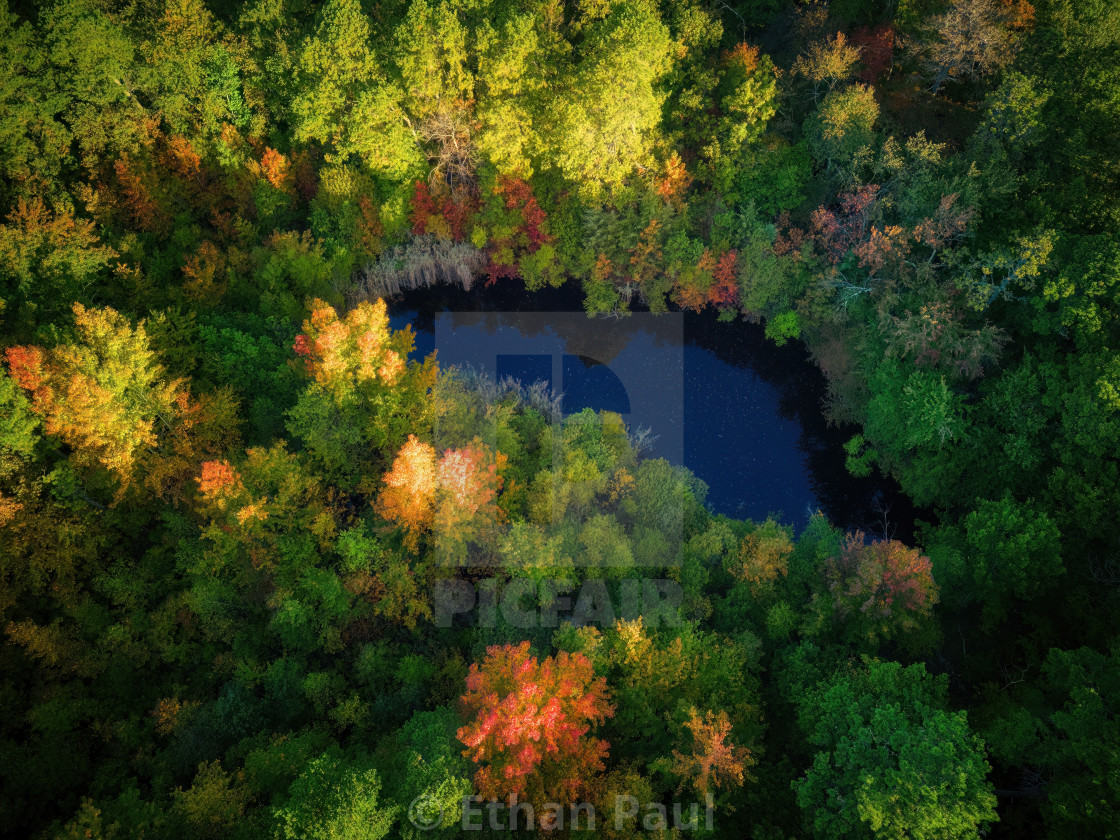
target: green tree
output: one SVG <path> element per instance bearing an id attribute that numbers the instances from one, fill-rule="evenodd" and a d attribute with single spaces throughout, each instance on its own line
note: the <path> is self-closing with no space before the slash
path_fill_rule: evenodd
<path id="1" fill-rule="evenodd" d="M 550 122 L 547 142 L 553 162 L 565 176 L 593 192 L 600 186 L 617 186 L 638 167 L 649 166 L 665 97 L 657 83 L 670 67 L 671 34 L 659 18 L 656 6 L 646 0 L 625 0 L 610 7 L 608 15 L 587 25 L 578 66 L 566 89 L 552 105 L 554 117 Z"/>
<path id="2" fill-rule="evenodd" d="M 383 805 L 379 800 L 381 782 L 371 760 L 362 757 L 348 758 L 336 746 L 309 762 L 290 788 L 286 802 L 273 811 L 279 836 L 289 840 L 379 840 L 387 835 L 397 816 L 398 807 Z"/>
<path id="3" fill-rule="evenodd" d="M 1064 840 L 1086 837 L 1117 838 L 1120 834 L 1116 826 L 1120 811 L 1120 721 L 1111 702 L 1120 690 L 1120 651 L 1114 642 L 1105 653 L 1086 647 L 1073 650 L 1050 649 L 1038 678 L 1019 686 L 1014 701 L 1000 694 L 986 712 L 990 719 L 986 731 L 994 755 L 1011 767 L 1023 768 L 1021 794 L 1040 799 L 1048 836 Z"/>
<path id="4" fill-rule="evenodd" d="M 30 196 L 53 189 L 72 139 L 71 133 L 59 117 L 68 104 L 42 45 L 40 35 L 32 24 L 19 18 L 5 0 L 0 7 L 0 152 L 0 171 L 4 178 L 4 198 L 9 201 L 17 195 Z"/>
<path id="5" fill-rule="evenodd" d="M 460 836 L 463 800 L 472 793 L 467 763 L 455 738 L 458 722 L 457 716 L 447 707 L 430 712 L 418 712 L 396 735 L 395 741 L 400 747 L 395 755 L 397 787 L 396 800 L 405 808 L 419 800 L 428 811 L 416 812 L 419 819 L 426 825 L 434 824 L 433 828 L 424 831 L 410 824 L 401 826 L 402 836 L 408 840 L 417 840 L 422 837 L 450 838 Z"/>
<path id="6" fill-rule="evenodd" d="M 525 14 L 510 17 L 497 29 L 487 23 L 480 30 L 477 83 L 480 93 L 477 111 L 480 124 L 476 144 L 492 166 L 500 173 L 528 177 L 533 173 L 534 159 L 540 152 L 540 140 L 537 121 L 543 113 L 544 98 L 549 72 L 562 58 L 555 51 L 556 38 L 550 39 L 547 30 L 543 31 L 538 16 Z"/>
<path id="7" fill-rule="evenodd" d="M 980 502 L 957 528 L 946 528 L 939 548 L 930 550 L 938 572 L 944 572 L 945 584 L 953 589 L 955 601 L 981 603 L 985 612 L 994 617 L 1003 617 L 1011 599 L 1029 599 L 1050 587 L 1063 572 L 1061 553 L 1061 534 L 1049 516 L 1032 503 L 1020 503 L 1007 494 L 1000 499 Z"/>
<path id="8" fill-rule="evenodd" d="M 807 829 L 816 838 L 857 838 L 934 840 L 938 838 L 979 838 L 986 825 L 996 820 L 995 797 L 985 777 L 989 771 L 983 741 L 971 732 L 965 713 L 946 710 L 946 678 L 932 678 L 921 664 L 905 668 L 897 663 L 870 660 L 852 672 L 844 668 L 797 699 L 800 724 L 817 752 L 807 773 L 793 784 Z"/>
<path id="9" fill-rule="evenodd" d="M 946 491 L 962 467 L 953 456 L 953 451 L 968 432 L 967 409 L 961 394 L 952 389 L 942 375 L 891 360 L 880 364 L 870 383 L 873 395 L 866 409 L 865 436 L 877 451 L 880 465 L 897 476 L 905 489 L 921 503 L 929 503 Z"/>
<path id="10" fill-rule="evenodd" d="M 401 108 L 402 90 L 388 79 L 372 48 L 370 23 L 357 0 L 330 0 L 319 11 L 314 35 L 305 41 L 298 60 L 300 92 L 292 106 L 296 139 L 301 141 L 316 140 L 330 146 L 340 160 L 355 154 L 372 170 L 392 180 L 403 181 L 421 171 L 422 159 L 413 133 Z"/>
<path id="11" fill-rule="evenodd" d="M 853 168 L 858 161 L 868 157 L 876 137 L 874 128 L 879 116 L 879 107 L 872 87 L 856 84 L 848 87 L 831 91 L 824 97 L 819 108 L 805 122 L 804 130 L 814 157 L 826 164 L 828 170 L 850 180 Z"/>
<path id="12" fill-rule="evenodd" d="M 91 172 L 98 172 L 104 164 L 126 153 L 137 153 L 144 134 L 143 123 L 149 112 L 139 99 L 145 94 L 140 87 L 143 74 L 134 40 L 120 20 L 90 0 L 65 0 L 44 9 L 42 19 L 49 56 L 67 103 L 65 111 L 60 115 L 73 132 L 84 165 Z"/>

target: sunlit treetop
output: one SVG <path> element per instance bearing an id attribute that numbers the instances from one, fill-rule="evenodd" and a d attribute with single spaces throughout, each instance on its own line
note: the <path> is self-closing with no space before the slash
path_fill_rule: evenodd
<path id="1" fill-rule="evenodd" d="M 369 383 L 392 386 L 400 379 L 413 346 L 412 330 L 391 331 L 384 301 L 379 299 L 376 303 L 363 302 L 341 319 L 333 307 L 321 301 L 312 301 L 311 317 L 304 323 L 302 333 L 296 337 L 294 349 L 304 361 L 305 369 L 317 384 L 340 395 Z"/>
<path id="2" fill-rule="evenodd" d="M 590 794 L 595 774 L 602 770 L 608 744 L 588 735 L 592 726 L 614 715 L 607 696 L 605 679 L 595 677 L 590 661 L 581 654 L 560 653 L 540 661 L 531 655 L 528 641 L 519 645 L 490 646 L 482 663 L 472 664 L 466 681 L 467 691 L 460 700 L 469 722 L 457 732 L 466 749 L 463 754 L 480 766 L 474 777 L 476 790 L 483 798 L 569 804 Z"/>
<path id="3" fill-rule="evenodd" d="M 73 308 L 77 337 L 74 343 L 61 344 L 48 350 L 22 346 L 8 347 L 6 355 L 12 378 L 30 393 L 33 410 L 43 418 L 46 433 L 57 436 L 74 448 L 77 461 L 83 466 L 99 465 L 114 475 L 122 487 L 129 484 L 141 452 L 156 445 L 159 432 L 170 428 L 175 416 L 181 381 L 168 381 L 150 346 L 142 323 L 135 326 L 113 309 L 87 309 L 77 302 Z"/>

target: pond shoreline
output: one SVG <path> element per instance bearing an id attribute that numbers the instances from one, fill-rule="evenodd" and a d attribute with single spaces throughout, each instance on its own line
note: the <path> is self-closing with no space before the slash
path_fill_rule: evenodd
<path id="1" fill-rule="evenodd" d="M 765 337 L 762 325 L 744 321 L 720 322 L 715 311 L 671 313 L 682 317 L 686 376 L 684 464 L 709 485 L 708 506 L 714 512 L 738 518 L 761 519 L 773 511 L 799 531 L 808 519 L 808 509 L 788 510 L 792 504 L 809 500 L 835 525 L 849 531 L 862 530 L 874 538 L 890 537 L 913 543 L 916 520 L 934 521 L 933 511 L 917 509 L 892 478 L 875 472 L 861 479 L 847 472 L 843 444 L 860 431 L 857 426 L 831 424 L 822 411 L 828 383 L 802 343 L 794 340 L 781 347 Z M 406 317 L 418 334 L 418 352 L 427 353 L 435 335 L 438 312 L 546 313 L 583 312 L 581 287 L 575 281 L 529 293 L 517 280 L 500 280 L 493 285 L 475 284 L 470 291 L 444 284 L 406 291 L 387 302 L 395 321 Z M 751 416 L 757 437 L 773 436 L 773 441 L 744 438 L 745 417 L 739 415 L 746 399 L 757 409 Z"/>

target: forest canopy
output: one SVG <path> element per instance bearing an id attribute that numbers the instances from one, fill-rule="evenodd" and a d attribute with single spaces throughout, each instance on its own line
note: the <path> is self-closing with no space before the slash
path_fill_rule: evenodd
<path id="1" fill-rule="evenodd" d="M 527 832 L 613 837 L 924 838 L 1120 837 L 1120 5 L 1106 0 L 111 0 L 0 2 L 0 832 L 32 838 L 408 838 Z M 922 511 L 912 544 L 812 517 L 800 533 L 776 518 L 755 522 L 713 513 L 706 486 L 684 467 L 653 456 L 616 413 L 561 413 L 550 393 L 418 357 L 413 331 L 392 329 L 387 300 L 435 285 L 575 288 L 589 317 L 706 310 L 733 329 L 759 323 L 774 343 L 800 342 L 827 379 L 826 418 L 855 430 L 844 448 L 851 476 L 889 476 Z"/>

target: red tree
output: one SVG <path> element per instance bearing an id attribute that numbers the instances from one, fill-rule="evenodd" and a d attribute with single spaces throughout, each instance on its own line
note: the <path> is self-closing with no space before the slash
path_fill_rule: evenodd
<path id="1" fill-rule="evenodd" d="M 838 212 L 822 207 L 814 211 L 811 217 L 811 229 L 810 234 L 818 249 L 833 265 L 840 263 L 849 251 L 853 250 L 867 237 L 871 221 L 877 208 L 879 187 L 875 185 L 865 185 L 852 192 L 840 196 L 840 208 Z"/>
<path id="2" fill-rule="evenodd" d="M 850 40 L 852 45 L 860 48 L 860 59 L 863 66 L 858 77 L 861 81 L 871 84 L 876 81 L 891 69 L 893 62 L 893 53 L 896 37 L 890 24 L 881 24 L 873 28 L 863 27 L 855 29 Z"/>
<path id="3" fill-rule="evenodd" d="M 429 189 L 427 182 L 423 180 L 417 180 L 414 187 L 414 191 L 411 201 L 410 219 L 412 224 L 412 234 L 417 235 L 423 235 L 431 231 L 429 223 L 433 216 L 439 216 L 439 209 Z"/>
<path id="4" fill-rule="evenodd" d="M 710 299 L 712 304 L 718 308 L 735 307 L 739 301 L 738 270 L 738 256 L 736 250 L 730 250 L 720 257 L 712 271 L 714 283 L 710 290 Z"/>
<path id="5" fill-rule="evenodd" d="M 540 205 L 527 182 L 511 177 L 503 177 L 495 192 L 503 198 L 507 210 L 519 210 L 523 220 L 523 232 L 528 241 L 528 250 L 533 253 L 544 244 L 552 241 L 552 237 L 543 229 L 547 221 L 547 215 Z"/>
<path id="6" fill-rule="evenodd" d="M 469 723 L 458 730 L 458 738 L 467 748 L 463 754 L 480 766 L 473 779 L 479 795 L 492 800 L 527 801 L 539 806 L 548 803 L 569 804 L 586 798 L 607 754 L 608 742 L 587 736 L 591 726 L 613 715 L 614 708 L 607 702 L 605 680 L 594 676 L 591 664 L 583 655 L 563 652 L 539 662 L 529 654 L 529 641 L 516 646 L 490 646 L 483 664 L 472 664 L 466 681 L 467 692 L 461 699 Z"/>
<path id="7" fill-rule="evenodd" d="M 896 540 L 875 541 L 867 544 L 863 533 L 858 531 L 849 535 L 839 556 L 827 562 L 826 575 L 836 610 L 841 616 L 863 615 L 870 626 L 870 633 L 889 637 L 894 629 L 908 630 L 914 627 L 920 618 L 929 615 L 938 598 L 938 592 L 929 558 Z"/>

